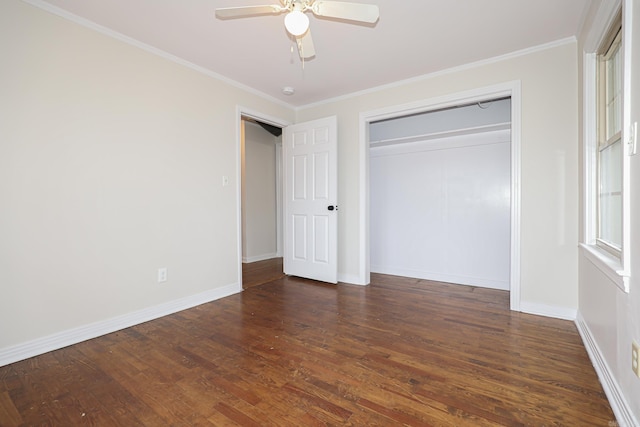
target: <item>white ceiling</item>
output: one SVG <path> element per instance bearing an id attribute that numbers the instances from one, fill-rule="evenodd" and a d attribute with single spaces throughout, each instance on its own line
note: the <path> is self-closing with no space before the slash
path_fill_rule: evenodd
<path id="1" fill-rule="evenodd" d="M 67 16 L 75 15 L 173 55 L 296 107 L 497 56 L 577 35 L 590 0 L 349 0 L 353 2 L 378 4 L 381 18 L 375 25 L 370 26 L 310 17 L 316 56 L 302 64 L 296 50 L 283 25 L 284 15 L 221 20 L 215 18 L 215 8 L 250 5 L 277 4 L 277 0 L 26 0 L 34 4 L 42 4 Z M 293 86 L 297 92 L 290 97 L 281 93 L 284 86 Z"/>

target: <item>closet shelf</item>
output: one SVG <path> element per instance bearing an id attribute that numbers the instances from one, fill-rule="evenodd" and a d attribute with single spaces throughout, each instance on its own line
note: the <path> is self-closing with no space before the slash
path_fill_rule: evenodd
<path id="1" fill-rule="evenodd" d="M 370 141 L 370 147 L 376 147 L 399 144 L 415 142 L 459 136 L 490 132 L 505 130 L 509 130 L 511 127 L 511 122 L 504 122 L 506 123 L 501 123 L 464 128 L 424 134 L 418 135 L 395 138 L 374 141 Z"/>

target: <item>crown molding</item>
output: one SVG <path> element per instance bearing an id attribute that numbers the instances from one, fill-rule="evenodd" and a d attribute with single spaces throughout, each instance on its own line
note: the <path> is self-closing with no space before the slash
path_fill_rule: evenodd
<path id="1" fill-rule="evenodd" d="M 469 63 L 414 77 L 379 86 L 374 87 L 305 105 L 296 107 L 296 111 L 298 111 L 365 95 L 402 86 L 427 80 L 438 77 L 456 73 L 520 57 L 574 43 L 577 43 L 577 38 L 572 36 L 551 42 L 519 50 L 509 53 Z"/>
<path id="2" fill-rule="evenodd" d="M 294 106 L 246 85 L 243 84 L 179 57 L 108 28 L 74 14 L 41 0 L 20 0 L 26 3 L 67 20 L 115 39 L 188 68 L 242 90 L 284 107 L 294 109 Z"/>

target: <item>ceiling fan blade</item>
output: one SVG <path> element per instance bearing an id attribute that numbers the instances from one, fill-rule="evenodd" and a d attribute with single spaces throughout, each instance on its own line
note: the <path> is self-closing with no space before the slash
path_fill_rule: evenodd
<path id="1" fill-rule="evenodd" d="M 348 20 L 370 23 L 375 23 L 379 18 L 379 9 L 377 5 L 373 5 L 338 1 L 315 1 L 311 7 L 312 11 L 315 15 L 333 18 L 338 18 Z"/>
<path id="2" fill-rule="evenodd" d="M 315 56 L 315 49 L 312 38 L 310 28 L 305 34 L 297 38 L 296 39 L 299 55 L 301 59 L 307 59 Z"/>
<path id="3" fill-rule="evenodd" d="M 278 14 L 286 10 L 281 5 L 263 5 L 261 6 L 250 6 L 238 7 L 220 8 L 216 9 L 216 17 L 224 19 L 245 17 L 249 16 L 269 14 Z"/>

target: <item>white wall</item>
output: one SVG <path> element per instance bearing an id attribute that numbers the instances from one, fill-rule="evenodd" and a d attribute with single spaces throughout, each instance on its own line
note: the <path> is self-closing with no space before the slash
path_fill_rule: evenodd
<path id="1" fill-rule="evenodd" d="M 362 280 L 361 273 L 365 260 L 360 256 L 360 211 L 367 207 L 360 205 L 359 191 L 366 191 L 359 184 L 359 160 L 364 148 L 359 145 L 359 113 L 406 104 L 517 80 L 521 82 L 522 107 L 521 228 L 521 306 L 523 310 L 546 314 L 575 313 L 577 306 L 578 178 L 577 135 L 577 50 L 575 41 L 568 40 L 542 49 L 524 52 L 520 55 L 472 65 L 381 89 L 304 108 L 298 112 L 297 120 L 302 121 L 330 115 L 338 115 L 340 208 L 339 227 L 339 271 L 341 280 Z"/>
<path id="2" fill-rule="evenodd" d="M 370 148 L 370 217 L 371 271 L 381 273 L 507 290 L 510 288 L 510 162 L 510 131 L 503 130 L 374 147 Z"/>
<path id="3" fill-rule="evenodd" d="M 640 154 L 630 158 L 630 181 L 631 229 L 630 240 L 631 270 L 629 293 L 623 292 L 582 250 L 579 263 L 579 326 L 605 389 L 622 425 L 629 426 L 640 425 L 640 379 L 635 376 L 631 370 L 631 344 L 633 340 L 640 343 L 640 228 L 636 223 L 640 207 Z M 624 90 L 630 98 L 630 122 L 640 122 L 640 97 L 636 96 L 640 91 L 640 2 L 625 0 L 623 24 L 627 29 L 631 28 L 632 40 L 627 39 L 626 43 L 631 43 L 630 69 L 631 87 Z M 602 14 L 593 13 L 583 31 L 580 48 L 581 53 L 590 33 L 600 26 L 596 23 L 603 18 Z M 580 66 L 580 87 L 584 86 L 585 77 Z M 585 216 L 581 215 L 581 229 L 585 228 Z M 582 102 L 589 102 L 588 98 L 581 94 Z M 581 130 L 585 124 L 581 119 Z M 587 138 L 583 131 L 582 138 Z"/>
<path id="4" fill-rule="evenodd" d="M 0 364 L 11 359 L 7 354 L 29 343 L 32 347 L 21 356 L 44 349 L 37 342 L 74 330 L 79 339 L 90 335 L 92 326 L 99 323 L 126 317 L 169 305 L 177 308 L 186 298 L 192 303 L 239 291 L 238 202 L 236 195 L 239 176 L 236 143 L 238 133 L 237 108 L 238 104 L 292 122 L 293 111 L 216 79 L 41 10 L 18 0 L 0 1 L 0 94 L 0 326 Z M 159 267 L 168 267 L 168 281 L 160 286 L 155 278 Z M 222 175 L 230 177 L 230 186 L 222 187 Z"/>
<path id="5" fill-rule="evenodd" d="M 244 153 L 242 190 L 243 244 L 243 262 L 252 262 L 277 257 L 276 198 L 276 141 L 281 138 L 272 135 L 257 124 L 249 121 L 243 121 L 244 125 L 243 151 Z"/>
<path id="6" fill-rule="evenodd" d="M 630 243 L 631 259 L 631 270 L 630 291 L 627 304 L 621 305 L 626 306 L 627 310 L 622 309 L 618 316 L 618 322 L 622 327 L 624 340 L 621 344 L 621 358 L 624 362 L 622 368 L 625 373 L 623 383 L 623 389 L 632 407 L 636 420 L 640 421 L 640 379 L 629 375 L 629 340 L 633 340 L 640 345 L 640 226 L 637 221 L 640 211 L 640 148 L 637 155 L 630 159 L 631 179 L 631 210 L 632 214 Z M 631 97 L 629 123 L 636 123 L 638 130 L 638 137 L 640 137 L 640 1 L 625 2 L 628 8 L 632 5 L 633 10 L 628 12 L 627 23 L 631 24 L 633 38 L 631 42 L 631 82 L 630 93 L 635 94 Z M 640 141 L 635 142 L 640 147 Z"/>

